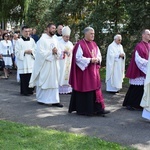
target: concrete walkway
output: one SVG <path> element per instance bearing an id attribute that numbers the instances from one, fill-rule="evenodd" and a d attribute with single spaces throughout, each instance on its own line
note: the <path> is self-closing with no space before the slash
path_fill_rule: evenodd
<path id="1" fill-rule="evenodd" d="M 60 95 L 61 101 L 64 105 L 64 108 L 59 108 L 42 105 L 37 104 L 35 95 L 28 97 L 19 95 L 19 83 L 16 82 L 15 72 L 14 71 L 8 80 L 4 79 L 0 79 L 0 119 L 10 120 L 16 122 L 23 123 L 28 125 L 45 127 L 46 128 L 51 128 L 64 131 L 87 135 L 100 138 L 104 140 L 119 143 L 123 145 L 130 146 L 134 147 L 140 150 L 150 150 L 150 122 L 146 120 L 141 117 L 141 111 L 129 111 L 124 108 L 122 108 L 122 104 L 127 87 L 122 90 L 119 94 L 110 94 L 105 92 L 105 85 L 106 84 L 102 83 L 103 86 L 102 89 L 104 96 L 106 104 L 106 108 L 112 112 L 105 117 L 93 117 L 79 116 L 74 113 L 72 114 L 68 114 L 68 107 L 70 99 L 70 95 Z"/>

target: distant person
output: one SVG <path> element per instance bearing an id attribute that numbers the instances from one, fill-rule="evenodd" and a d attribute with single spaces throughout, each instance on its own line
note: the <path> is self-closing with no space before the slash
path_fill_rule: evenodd
<path id="1" fill-rule="evenodd" d="M 108 46 L 106 62 L 106 91 L 114 93 L 119 92 L 119 91 L 122 87 L 123 77 L 124 79 L 125 65 L 125 54 L 123 48 L 122 44 L 121 46 L 121 42 L 122 38 L 121 35 L 118 34 L 114 36 L 114 41 Z"/>
<path id="2" fill-rule="evenodd" d="M 20 78 L 17 67 L 17 60 L 15 54 L 15 50 L 16 42 L 18 41 L 19 37 L 17 33 L 14 33 L 12 41 L 13 46 L 13 50 L 14 56 L 12 60 L 13 60 L 13 65 L 16 70 L 17 68 L 17 77 L 16 75 L 17 82 L 20 82 Z"/>
<path id="3" fill-rule="evenodd" d="M 0 71 L 3 70 L 4 70 L 5 66 L 5 64 L 1 53 L 0 55 Z M 1 73 L 0 75 L 1 77 Z"/>
<path id="4" fill-rule="evenodd" d="M 16 68 L 17 67 L 16 64 L 15 51 L 15 46 L 18 39 L 18 35 L 19 34 L 15 33 L 14 32 L 12 41 L 13 49 L 13 53 L 14 55 L 12 59 L 13 63 L 13 67 Z"/>
<path id="5" fill-rule="evenodd" d="M 76 111 L 78 115 L 85 115 L 89 116 L 98 115 L 103 115 L 109 113 L 109 111 L 106 111 L 103 97 L 101 89 L 101 84 L 99 71 L 102 58 L 100 51 L 96 43 L 94 41 L 93 42 L 95 33 L 93 28 L 91 27 L 86 27 L 84 30 L 84 38 L 77 43 L 74 48 L 73 51 L 72 65 L 71 68 L 69 84 L 71 85 L 73 89 L 72 93 L 68 112 L 71 113 L 74 111 Z"/>
<path id="6" fill-rule="evenodd" d="M 35 43 L 39 40 L 39 38 L 37 34 L 36 33 L 36 29 L 34 28 L 33 27 L 31 37 L 34 39 Z"/>
<path id="7" fill-rule="evenodd" d="M 60 72 L 59 91 L 60 94 L 67 94 L 72 92 L 72 89 L 69 83 L 69 78 L 71 65 L 72 57 L 73 44 L 70 40 L 69 42 L 71 32 L 70 28 L 68 26 L 64 26 L 66 27 L 63 27 L 62 32 L 62 39 L 59 41 L 58 46 L 58 47 L 61 52 L 61 57 L 59 61 L 60 67 Z"/>
<path id="8" fill-rule="evenodd" d="M 29 34 L 30 38 L 31 36 L 33 33 L 33 32 L 32 28 L 29 28 Z"/>
<path id="9" fill-rule="evenodd" d="M 30 39 L 29 28 L 28 26 L 23 26 L 22 29 L 22 36 L 21 38 L 17 40 L 15 47 L 15 53 L 17 61 L 17 70 L 20 76 L 20 94 L 26 96 L 32 95 L 34 90 L 34 88 L 29 88 L 29 82 L 33 69 L 34 62 L 35 56 L 35 43 L 33 39 L 31 37 Z"/>
<path id="10" fill-rule="evenodd" d="M 3 36 L 1 35 L 3 35 L 3 31 L 1 29 L 0 31 L 0 41 L 3 40 Z"/>
<path id="11" fill-rule="evenodd" d="M 5 77 L 5 79 L 8 79 L 9 75 L 9 69 L 12 69 L 12 64 L 13 66 L 12 60 L 13 50 L 13 46 L 10 40 L 8 40 L 8 35 L 9 34 L 5 33 L 3 35 L 3 39 L 4 40 L 0 41 L 0 53 L 4 61 L 5 65 L 4 71 Z"/>
<path id="12" fill-rule="evenodd" d="M 43 33 L 41 37 L 37 43 L 36 55 L 33 73 L 30 82 L 30 87 L 32 87 L 36 86 L 36 97 L 39 104 L 52 104 L 52 106 L 58 107 L 62 107 L 64 106 L 60 103 L 59 92 L 59 61 L 60 53 L 58 47 L 57 41 L 54 37 L 55 31 L 56 31 L 56 27 L 53 23 L 49 23 L 47 27 L 47 33 Z"/>
<path id="13" fill-rule="evenodd" d="M 132 57 L 129 65 L 127 69 L 126 76 L 129 80 L 130 86 L 126 94 L 125 98 L 123 102 L 123 106 L 130 110 L 142 110 L 142 108 L 140 105 L 141 100 L 143 95 L 144 89 L 144 82 L 145 80 L 147 67 L 149 54 L 150 50 L 150 42 L 149 44 L 150 38 L 150 30 L 146 29 L 142 31 L 142 38 L 141 42 L 139 42 L 136 46 L 132 55 Z"/>
<path id="14" fill-rule="evenodd" d="M 53 36 L 59 41 L 61 38 L 62 40 L 62 33 L 63 25 L 58 25 L 56 30 L 56 34 Z"/>

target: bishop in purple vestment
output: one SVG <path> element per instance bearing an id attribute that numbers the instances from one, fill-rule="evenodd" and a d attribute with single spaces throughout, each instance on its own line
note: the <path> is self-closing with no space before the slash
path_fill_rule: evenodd
<path id="1" fill-rule="evenodd" d="M 105 108 L 103 96 L 101 90 L 101 84 L 99 71 L 100 67 L 100 64 L 102 59 L 100 51 L 97 45 L 93 40 L 94 40 L 94 29 L 90 27 L 86 27 L 84 30 L 85 37 L 76 44 L 73 50 L 72 64 L 71 68 L 69 84 L 72 86 L 73 90 L 71 97 L 69 108 L 69 113 L 75 111 L 80 115 L 97 115 L 106 114 L 110 111 L 106 111 Z"/>

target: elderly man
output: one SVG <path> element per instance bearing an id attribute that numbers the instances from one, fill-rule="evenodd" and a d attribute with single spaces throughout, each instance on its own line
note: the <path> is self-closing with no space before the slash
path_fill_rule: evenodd
<path id="1" fill-rule="evenodd" d="M 150 43 L 149 45 L 150 37 L 150 30 L 146 29 L 142 31 L 142 41 L 137 44 L 132 55 L 132 57 L 126 73 L 126 77 L 130 78 L 129 79 L 130 86 L 126 94 L 123 104 L 127 109 L 132 110 L 140 110 L 142 109 L 140 105 L 141 100 L 143 95 L 144 87 L 144 82 L 145 80 L 147 67 L 149 54 L 150 50 Z"/>
<path id="2" fill-rule="evenodd" d="M 72 89 L 70 85 L 69 84 L 69 78 L 71 65 L 72 55 L 73 46 L 72 42 L 69 41 L 71 32 L 70 28 L 68 26 L 64 26 L 66 27 L 63 27 L 62 32 L 62 39 L 59 41 L 58 46 L 58 47 L 61 52 L 61 57 L 59 62 L 60 66 L 60 80 L 59 85 L 60 83 L 59 89 L 59 93 L 62 94 L 67 94 L 72 92 Z"/>
<path id="3" fill-rule="evenodd" d="M 69 82 L 73 89 L 73 91 L 71 97 L 69 109 L 69 113 L 75 111 L 80 115 L 85 115 L 89 116 L 96 115 L 100 115 L 110 113 L 103 108 L 105 108 L 104 101 L 101 90 L 100 76 L 99 74 L 100 64 L 102 59 L 100 51 L 97 45 L 93 40 L 94 40 L 94 35 L 95 33 L 93 28 L 91 27 L 86 27 L 84 30 L 84 38 L 78 42 L 75 46 L 73 50 L 73 54 L 71 70 Z"/>
<path id="4" fill-rule="evenodd" d="M 125 65 L 125 54 L 122 46 L 121 43 L 122 38 L 121 35 L 118 34 L 114 36 L 114 41 L 108 46 L 106 62 L 106 91 L 114 93 L 118 92 L 122 87 L 123 77 L 124 79 Z"/>
<path id="5" fill-rule="evenodd" d="M 28 86 L 32 87 L 36 86 L 36 97 L 39 104 L 52 104 L 52 106 L 61 107 L 64 105 L 60 104 L 59 91 L 59 61 L 60 53 L 58 49 L 57 40 L 53 37 L 55 33 L 56 29 L 56 27 L 53 23 L 49 23 L 47 27 L 47 33 L 43 33 L 41 37 L 38 41 L 37 44 L 37 48 L 35 60 L 35 63 L 32 76 L 31 75 L 30 85 Z"/>
<path id="6" fill-rule="evenodd" d="M 33 88 L 29 88 L 29 82 L 33 69 L 34 61 L 35 47 L 35 43 L 33 39 L 31 38 L 30 37 L 29 32 L 29 27 L 25 26 L 23 26 L 22 29 L 22 36 L 21 38 L 17 40 L 15 47 L 15 51 L 17 62 L 17 70 L 20 76 L 20 92 L 22 95 L 29 96 L 31 94 L 33 94 Z"/>

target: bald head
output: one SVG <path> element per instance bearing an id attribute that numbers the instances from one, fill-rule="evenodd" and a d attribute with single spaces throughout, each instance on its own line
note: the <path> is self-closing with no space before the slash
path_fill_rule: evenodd
<path id="1" fill-rule="evenodd" d="M 63 35 L 62 34 L 63 25 L 58 25 L 57 28 L 57 32 L 59 35 Z"/>

